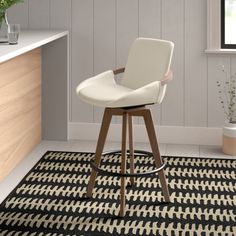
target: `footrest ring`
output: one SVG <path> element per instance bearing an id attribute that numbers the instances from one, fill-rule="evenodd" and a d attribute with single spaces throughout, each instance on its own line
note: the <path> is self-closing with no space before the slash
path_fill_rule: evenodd
<path id="1" fill-rule="evenodd" d="M 156 173 L 162 170 L 165 166 L 164 162 L 159 168 L 157 168 L 153 169 L 153 170 L 141 173 L 132 173 L 134 174 L 128 173 L 120 173 L 107 171 L 103 169 L 98 167 L 91 161 L 90 163 L 92 168 L 99 173 L 106 176 L 124 177 L 142 177 L 155 174 Z M 134 150 L 134 154 L 138 154 L 147 155 L 149 156 L 154 155 L 150 152 L 141 150 Z M 121 153 L 121 150 L 116 150 L 112 151 L 105 152 L 101 155 L 105 155 L 112 154 Z M 128 151 L 129 153 L 129 150 Z"/>
<path id="2" fill-rule="evenodd" d="M 136 153 L 136 155 L 140 154 L 150 156 L 154 155 L 153 154 L 152 152 L 141 150 L 134 150 L 134 156 Z M 111 151 L 107 151 L 102 153 L 102 155 L 117 154 L 121 154 L 121 150 L 113 150 Z M 126 151 L 129 153 L 129 150 Z"/>

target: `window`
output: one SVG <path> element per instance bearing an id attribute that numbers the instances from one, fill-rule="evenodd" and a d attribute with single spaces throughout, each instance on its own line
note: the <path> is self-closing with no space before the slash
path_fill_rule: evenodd
<path id="1" fill-rule="evenodd" d="M 234 54 L 236 54 L 236 0 L 207 0 L 207 49 L 204 51 L 207 53 Z"/>
<path id="2" fill-rule="evenodd" d="M 232 48 L 236 49 L 236 0 L 221 0 L 221 48 Z"/>

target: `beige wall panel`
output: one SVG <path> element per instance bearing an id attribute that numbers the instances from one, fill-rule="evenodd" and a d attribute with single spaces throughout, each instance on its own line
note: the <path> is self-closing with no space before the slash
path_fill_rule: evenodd
<path id="1" fill-rule="evenodd" d="M 50 25 L 51 29 L 63 29 L 67 30 L 71 29 L 71 13 L 72 9 L 71 8 L 72 0 L 51 0 L 50 5 Z"/>
<path id="2" fill-rule="evenodd" d="M 86 122 L 93 123 L 93 106 L 87 104 L 83 102 L 77 97 L 75 89 L 78 84 L 82 81 L 89 77 L 93 76 L 93 20 L 93 0 L 72 0 L 72 52 L 71 56 L 72 60 L 71 63 L 72 68 L 71 73 L 72 78 L 70 91 L 71 95 L 71 105 L 72 109 L 71 114 L 71 121 L 76 122 Z"/>
<path id="3" fill-rule="evenodd" d="M 24 2 L 19 4 L 17 4 L 8 9 L 8 15 L 9 23 L 14 24 L 20 24 L 21 29 L 27 29 L 29 26 L 29 0 L 24 0 Z"/>
<path id="4" fill-rule="evenodd" d="M 32 29 L 49 29 L 50 27 L 50 0 L 29 0 L 29 28 Z"/>
<path id="5" fill-rule="evenodd" d="M 206 27 L 206 8 L 207 2 L 204 0 L 189 0 L 185 2 L 185 88 L 185 126 L 196 126 L 205 127 L 207 124 L 207 56 L 205 50 L 207 45 L 206 38 L 207 37 L 206 32 L 207 32 Z"/>
<path id="6" fill-rule="evenodd" d="M 162 17 L 163 15 L 162 24 L 162 35 L 163 39 L 170 40 L 174 42 L 175 46 L 172 63 L 172 68 L 174 75 L 173 81 L 168 85 L 166 94 L 164 100 L 162 104 L 162 117 L 161 124 L 164 125 L 184 126 L 184 76 L 184 42 L 184 6 L 185 0 L 163 0 L 162 3 Z"/>

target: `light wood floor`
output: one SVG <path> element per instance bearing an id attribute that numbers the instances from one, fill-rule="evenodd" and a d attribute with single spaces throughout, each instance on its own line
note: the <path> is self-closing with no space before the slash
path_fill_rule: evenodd
<path id="1" fill-rule="evenodd" d="M 93 142 L 72 140 L 67 142 L 51 141 L 43 141 L 22 161 L 12 172 L 4 181 L 0 182 L 0 204 L 7 196 L 30 170 L 43 155 L 46 151 L 51 150 L 67 151 L 94 152 L 96 144 L 97 143 Z M 219 146 L 209 146 L 187 145 L 160 144 L 160 150 L 162 155 L 179 156 L 200 157 L 219 158 L 236 159 L 236 156 L 228 156 L 223 154 Z M 120 149 L 120 143 L 107 143 L 104 150 L 109 150 Z M 135 146 L 136 149 L 150 150 L 148 143 L 136 143 Z"/>

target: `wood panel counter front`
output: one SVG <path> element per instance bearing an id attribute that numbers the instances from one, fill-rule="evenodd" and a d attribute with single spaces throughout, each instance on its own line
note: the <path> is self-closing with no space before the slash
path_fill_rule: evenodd
<path id="1" fill-rule="evenodd" d="M 47 140 L 68 140 L 69 107 L 68 100 L 69 88 L 69 50 L 69 35 L 68 31 L 60 30 L 29 30 L 27 31 L 21 31 L 18 43 L 17 45 L 0 44 L 0 182 L 10 173 L 23 158 L 27 156 L 42 139 Z"/>
<path id="2" fill-rule="evenodd" d="M 30 152 L 41 140 L 41 49 L 38 48 L 7 61 L 0 64 L 0 181 Z"/>

